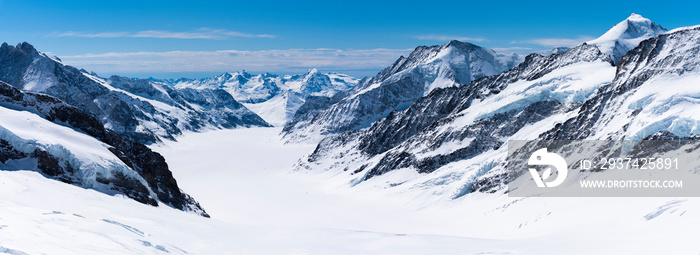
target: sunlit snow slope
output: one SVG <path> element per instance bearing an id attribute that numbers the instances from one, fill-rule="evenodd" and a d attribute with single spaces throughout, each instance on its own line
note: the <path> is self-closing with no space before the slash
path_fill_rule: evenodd
<path id="1" fill-rule="evenodd" d="M 471 194 L 449 203 L 433 203 L 427 208 L 422 199 L 388 190 L 365 187 L 348 188 L 342 178 L 327 174 L 290 173 L 285 165 L 294 163 L 294 155 L 313 148 L 302 145 L 272 147 L 281 144 L 276 135 L 279 129 L 262 129 L 216 131 L 200 134 L 186 134 L 181 141 L 157 149 L 165 154 L 182 185 L 203 201 L 212 214 L 211 220 L 165 207 L 151 207 L 120 196 L 111 196 L 47 179 L 34 172 L 0 170 L 0 252 L 11 254 L 397 254 L 691 254 L 699 252 L 694 245 L 700 220 L 700 202 L 696 199 L 647 198 L 537 198 L 515 199 L 500 195 Z M 257 170 L 246 175 L 242 171 Z M 254 134 L 261 139 L 249 138 Z"/>

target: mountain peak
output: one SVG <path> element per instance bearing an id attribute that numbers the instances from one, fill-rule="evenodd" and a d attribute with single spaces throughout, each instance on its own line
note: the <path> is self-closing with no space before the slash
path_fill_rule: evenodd
<path id="1" fill-rule="evenodd" d="M 654 37 L 667 31 L 666 29 L 646 18 L 638 14 L 632 13 L 628 18 L 618 23 L 601 36 L 599 38 L 589 41 L 588 43 L 598 46 L 601 50 L 603 52 L 611 55 L 615 63 L 630 50 L 637 46 L 642 41 L 649 38 Z"/>
<path id="2" fill-rule="evenodd" d="M 449 41 L 446 45 L 454 45 L 463 44 L 465 43 L 458 40 L 453 40 Z"/>
<path id="3" fill-rule="evenodd" d="M 18 44 L 15 46 L 8 45 L 5 41 L 0 47 L 0 51 L 9 51 L 7 50 L 21 52 L 25 54 L 27 54 L 31 56 L 38 55 L 39 53 L 34 47 L 34 46 L 27 42 L 23 42 Z"/>
<path id="4" fill-rule="evenodd" d="M 634 20 L 636 19 L 643 20 L 641 19 L 645 20 L 649 20 L 640 15 L 635 13 L 631 13 L 631 15 L 626 19 L 629 20 Z"/>
<path id="5" fill-rule="evenodd" d="M 628 17 L 628 18 L 617 24 L 600 37 L 588 43 L 592 43 L 598 41 L 605 41 L 623 39 L 631 39 L 643 37 L 650 38 L 666 31 L 666 29 L 646 18 L 638 14 L 633 14 Z"/>
<path id="6" fill-rule="evenodd" d="M 245 70 L 241 70 L 241 71 L 237 73 L 240 76 L 246 79 L 249 79 L 253 77 L 254 75 L 250 73 Z"/>
<path id="7" fill-rule="evenodd" d="M 34 48 L 34 46 L 27 42 L 22 42 L 16 46 L 16 48 L 21 49 L 28 52 L 34 52 L 38 51 Z"/>
<path id="8" fill-rule="evenodd" d="M 460 48 L 479 47 L 475 45 L 468 42 L 464 42 L 456 40 L 453 40 L 449 42 L 445 44 L 444 44 L 442 48 L 449 48 L 450 46 Z"/>

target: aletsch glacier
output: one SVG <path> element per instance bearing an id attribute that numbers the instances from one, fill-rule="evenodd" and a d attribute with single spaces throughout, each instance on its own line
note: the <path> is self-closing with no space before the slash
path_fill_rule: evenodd
<path id="1" fill-rule="evenodd" d="M 26 42 L 13 46 L 4 43 L 0 48 L 0 82 L 1 100 L 2 118 L 0 122 L 1 168 L 8 170 L 34 170 L 61 181 L 111 194 L 123 194 L 140 202 L 155 205 L 164 204 L 186 211 L 209 216 L 196 201 L 179 188 L 163 157 L 143 144 L 159 143 L 162 139 L 173 140 L 184 132 L 200 131 L 246 127 L 271 127 L 268 122 L 239 102 L 236 97 L 251 107 L 257 107 L 266 118 L 283 123 L 308 97 L 331 96 L 338 91 L 347 89 L 357 83 L 354 78 L 338 73 L 323 74 L 314 69 L 305 74 L 281 77 L 268 74 L 253 76 L 244 72 L 199 80 L 162 81 L 150 79 L 135 79 L 117 76 L 106 78 L 63 64 L 57 57 L 49 57 Z M 30 125 L 20 126 L 16 119 L 21 119 Z M 267 111 L 259 109 L 259 105 L 267 106 Z"/>
<path id="2" fill-rule="evenodd" d="M 197 80 L 188 79 L 170 80 L 136 79 L 114 76 L 106 78 L 62 64 L 59 59 L 49 57 L 26 44 L 0 46 L 0 80 L 7 83 L 0 83 L 0 167 L 4 170 L 34 170 L 47 177 L 109 194 L 122 194 L 141 203 L 168 206 L 206 216 L 202 206 L 180 189 L 164 158 L 144 145 L 175 139 L 184 132 L 234 128 L 284 126 L 282 133 L 286 142 L 318 142 L 316 149 L 293 166 L 295 170 L 331 174 L 349 189 L 389 190 L 429 202 L 435 200 L 456 204 L 465 201 L 500 200 L 507 191 L 504 160 L 507 156 L 507 140 L 544 139 L 602 139 L 691 138 L 700 135 L 696 81 L 700 78 L 700 27 L 679 28 L 669 31 L 635 13 L 599 38 L 568 49 L 558 49 L 547 55 L 533 54 L 526 56 L 503 54 L 469 43 L 452 41 L 442 45 L 417 47 L 408 57 L 403 57 L 373 77 L 360 80 L 337 73 L 324 74 L 314 69 L 304 74 L 284 76 L 238 72 Z M 673 208 L 688 208 L 687 200 L 669 204 Z M 512 204 L 498 205 L 503 210 Z"/>
<path id="3" fill-rule="evenodd" d="M 638 15 L 634 14 L 597 39 L 567 50 L 557 49 L 547 56 L 534 54 L 526 57 L 514 54 L 502 54 L 468 43 L 452 41 L 440 46 L 418 47 L 407 57 L 402 57 L 374 77 L 360 80 L 337 73 L 323 74 L 314 68 L 305 74 L 281 76 L 266 74 L 253 75 L 244 71 L 196 80 L 183 78 L 175 80 L 133 79 L 115 76 L 105 78 L 64 65 L 57 59 L 46 56 L 25 43 L 15 47 L 4 44 L 0 50 L 3 67 L 0 78 L 23 90 L 53 95 L 97 117 L 104 127 L 130 139 L 147 143 L 174 138 L 185 130 L 195 131 L 222 128 L 284 125 L 283 136 L 290 142 L 322 140 L 314 153 L 301 161 L 297 167 L 350 173 L 351 183 L 358 183 L 397 169 L 412 169 L 425 175 L 417 179 L 431 182 L 437 175 L 464 176 L 469 180 L 450 178 L 454 184 L 435 187 L 457 195 L 482 189 L 479 183 L 489 183 L 487 188 L 492 188 L 494 180 L 479 179 L 499 171 L 491 171 L 497 158 L 484 163 L 479 158 L 493 150 L 502 152 L 504 141 L 515 138 L 536 138 L 556 124 L 573 117 L 584 103 L 615 78 L 615 64 L 634 43 L 665 33 L 666 29 Z M 459 173 L 442 173 L 441 168 L 466 163 L 469 167 Z M 392 186 L 408 180 L 392 180 Z"/>

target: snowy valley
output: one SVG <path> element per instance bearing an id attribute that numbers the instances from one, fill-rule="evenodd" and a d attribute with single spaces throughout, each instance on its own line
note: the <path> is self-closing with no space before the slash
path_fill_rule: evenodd
<path id="1" fill-rule="evenodd" d="M 428 254 L 582 254 L 653 253 L 691 254 L 697 251 L 692 245 L 697 235 L 698 201 L 693 199 L 649 198 L 510 198 L 503 194 L 476 193 L 451 201 L 432 202 L 424 195 L 362 186 L 347 190 L 345 178 L 332 173 L 297 173 L 282 170 L 297 157 L 313 150 L 313 145 L 282 145 L 278 136 L 279 128 L 255 128 L 217 131 L 185 135 L 178 144 L 168 142 L 156 149 L 171 160 L 174 174 L 184 181 L 182 187 L 200 200 L 213 218 L 208 219 L 169 208 L 148 206 L 120 196 L 110 196 L 47 179 L 32 171 L 1 171 L 0 208 L 0 251 L 9 254 L 75 253 L 84 254 Z M 239 164 L 222 165 L 211 160 L 212 156 L 224 157 Z M 258 156 L 266 153 L 279 153 L 276 162 Z M 544 250 L 541 243 L 557 242 Z"/>
<path id="2" fill-rule="evenodd" d="M 316 69 L 297 75 L 252 74 L 242 70 L 202 79 L 135 79 L 118 76 L 104 77 L 63 64 L 59 59 L 38 51 L 28 42 L 0 48 L 0 253 L 15 254 L 697 254 L 700 199 L 669 197 L 513 197 L 508 172 L 509 140 L 697 140 L 700 135 L 700 54 L 700 26 L 667 29 L 635 13 L 599 37 L 569 48 L 558 48 L 547 54 L 506 54 L 456 39 L 440 45 L 418 47 L 372 77 L 358 79 L 341 73 L 324 73 Z"/>

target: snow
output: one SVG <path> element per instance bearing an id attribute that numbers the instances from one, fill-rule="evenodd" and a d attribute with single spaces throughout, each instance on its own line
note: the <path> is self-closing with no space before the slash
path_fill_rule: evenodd
<path id="1" fill-rule="evenodd" d="M 674 33 L 679 31 L 688 30 L 696 29 L 700 27 L 700 25 L 694 25 L 692 26 L 681 27 L 679 28 L 673 29 L 665 33 L 665 34 L 669 34 Z"/>
<path id="2" fill-rule="evenodd" d="M 299 157 L 311 152 L 316 147 L 309 144 L 284 144 L 278 139 L 279 128 L 254 128 L 185 135 L 178 143 L 168 142 L 163 147 L 155 148 L 164 154 L 183 188 L 199 199 L 214 219 L 242 225 L 287 228 L 301 235 L 308 228 L 324 231 L 331 229 L 367 233 L 390 233 L 421 237 L 413 240 L 426 245 L 438 235 L 440 240 L 459 238 L 476 247 L 496 241 L 511 252 L 530 253 L 559 253 L 570 250 L 570 245 L 582 248 L 578 251 L 582 254 L 602 248 L 610 250 L 629 248 L 633 251 L 659 250 L 668 248 L 651 243 L 633 248 L 625 245 L 669 235 L 680 238 L 678 249 L 689 249 L 689 245 L 679 245 L 692 239 L 680 235 L 691 226 L 682 227 L 684 221 L 700 221 L 692 218 L 693 208 L 700 200 L 691 199 L 681 202 L 674 214 L 666 210 L 663 222 L 646 221 L 644 217 L 675 199 L 663 198 L 637 198 L 633 200 L 622 198 L 510 198 L 502 194 L 467 194 L 453 200 L 446 200 L 433 193 L 441 177 L 468 180 L 474 176 L 449 174 L 447 170 L 431 173 L 432 177 L 416 181 L 414 170 L 397 170 L 354 186 L 346 174 L 322 171 L 318 172 L 290 172 L 291 167 Z M 536 250 L 540 245 L 529 246 L 523 239 L 539 243 L 554 237 L 564 245 L 553 247 L 555 251 Z M 498 152 L 492 152 L 474 160 L 483 170 L 494 164 L 493 160 Z M 214 154 L 236 164 L 224 164 L 198 159 L 210 159 Z M 601 242 L 601 246 L 583 247 L 581 239 Z M 466 169 L 466 162 L 457 162 L 451 166 L 455 170 Z M 679 227 L 677 234 L 664 223 Z M 402 182 L 395 190 L 384 187 Z M 332 253 L 343 252 L 352 244 L 345 243 L 346 247 Z M 502 252 L 506 250 L 488 249 L 481 251 Z M 392 250 L 400 255 L 409 251 Z M 431 178 L 433 183 L 421 183 Z M 451 243 L 449 247 L 462 247 Z M 329 245 L 320 240 L 320 245 Z"/>
<path id="3" fill-rule="evenodd" d="M 643 40 L 665 33 L 665 29 L 640 15 L 632 13 L 628 18 L 617 24 L 601 36 L 599 38 L 586 42 L 598 46 L 601 51 L 612 56 L 615 63 L 627 52 L 637 46 Z"/>
<path id="4" fill-rule="evenodd" d="M 36 58 L 33 60 L 31 65 L 37 67 L 23 74 L 24 85 L 22 89 L 32 91 L 44 91 L 52 86 L 57 83 L 57 78 L 50 73 L 54 71 L 52 67 L 54 60 L 48 57 L 46 58 Z M 47 55 L 41 54 L 45 57 Z"/>
<path id="5" fill-rule="evenodd" d="M 352 77 L 348 75 L 339 73 L 332 72 L 326 74 L 330 79 L 333 85 L 336 89 L 342 90 L 346 90 L 351 88 L 360 81 L 356 78 Z"/>
<path id="6" fill-rule="evenodd" d="M 388 67 L 375 76 L 349 92 L 343 99 L 312 115 L 314 120 L 310 121 L 311 117 L 297 121 L 285 132 L 289 142 L 306 141 L 317 141 L 329 135 L 349 130 L 355 130 L 368 127 L 376 121 L 387 116 L 391 111 L 400 111 L 406 109 L 417 99 L 428 94 L 435 89 L 463 85 L 484 76 L 495 75 L 512 67 L 523 61 L 524 57 L 514 54 L 506 55 L 468 43 L 456 41 L 451 41 L 443 45 L 427 46 L 419 46 L 406 58 L 402 56 L 392 65 Z"/>
<path id="7" fill-rule="evenodd" d="M 173 117 L 178 119 L 177 126 L 182 129 L 186 129 L 188 114 L 185 110 L 182 109 L 157 100 L 148 98 L 131 93 L 122 89 L 116 88 L 102 78 L 86 73 L 81 74 L 103 86 L 111 91 L 117 92 L 139 101 L 147 102 L 157 110 L 157 112 L 161 112 L 166 113 L 168 117 Z M 150 113 L 146 109 L 142 112 L 149 117 L 146 119 L 139 119 L 139 125 L 136 131 L 139 132 L 143 132 L 149 130 L 154 132 L 161 137 L 169 136 L 168 132 L 155 121 L 156 120 L 162 123 L 167 123 L 162 115 Z M 157 85 L 153 85 L 157 90 L 165 91 Z M 168 93 L 164 93 L 164 95 L 168 95 Z"/>
<path id="8" fill-rule="evenodd" d="M 196 89 L 209 88 L 221 88 L 228 92 L 238 101 L 242 103 L 249 109 L 274 126 L 281 126 L 291 119 L 298 108 L 304 103 L 306 98 L 310 96 L 323 96 L 330 97 L 341 91 L 349 89 L 358 84 L 358 79 L 344 74 L 336 73 L 323 74 L 318 69 L 312 69 L 304 74 L 279 76 L 267 73 L 255 75 L 243 71 L 223 74 L 218 76 L 197 80 L 182 79 L 174 81 L 161 81 L 177 88 L 192 88 Z"/>
<path id="9" fill-rule="evenodd" d="M 662 130 L 666 130 L 678 136 L 685 137 L 696 135 L 700 135 L 700 123 L 697 119 L 697 114 L 700 110 L 700 87 L 696 86 L 700 76 L 700 72 L 696 71 L 692 73 L 687 73 L 682 76 L 671 74 L 660 75 L 648 81 L 644 85 L 622 97 L 624 100 L 615 103 L 620 105 L 620 110 L 626 114 L 617 114 L 613 116 L 609 124 L 599 130 L 599 134 L 611 134 L 623 130 L 622 126 L 628 125 L 626 132 L 620 134 L 632 140 L 638 140 Z M 630 113 L 640 108 L 636 116 Z"/>
<path id="10" fill-rule="evenodd" d="M 430 173 L 422 174 L 412 169 L 400 169 L 360 182 L 371 167 L 357 174 L 326 170 L 376 163 L 384 154 L 368 159 L 361 155 L 341 155 L 337 152 L 354 152 L 346 148 L 335 148 L 328 152 L 336 161 L 305 169 L 302 160 L 316 148 L 315 144 L 282 142 L 279 128 L 249 128 L 183 134 L 178 140 L 152 145 L 153 149 L 163 154 L 183 190 L 197 199 L 212 217 L 208 219 L 167 207 L 150 207 L 119 195 L 113 196 L 47 179 L 35 171 L 22 171 L 32 162 L 10 162 L 0 166 L 0 253 L 17 254 L 436 254 L 697 254 L 697 227 L 700 222 L 700 198 L 511 198 L 501 190 L 494 193 L 469 193 L 469 188 L 479 177 L 503 171 L 501 163 L 507 154 L 507 146 L 485 152 L 469 159 L 452 162 Z M 700 89 L 696 84 L 700 77 L 697 70 L 689 69 L 680 76 L 671 72 L 654 77 L 610 103 L 615 112 L 606 112 L 610 119 L 602 119 L 595 134 L 604 135 L 616 134 L 632 138 L 640 138 L 660 130 L 667 130 L 682 136 L 700 134 L 700 124 L 695 116 L 700 110 Z M 568 104 L 585 101 L 615 76 L 615 68 L 602 60 L 562 67 L 535 80 L 515 82 L 499 93 L 478 101 L 437 132 L 459 128 L 496 113 L 520 108 L 535 101 L 553 99 Z M 101 169 L 124 167 L 102 142 L 67 127 L 56 125 L 28 112 L 0 107 L 0 137 L 18 146 L 32 144 L 67 153 L 79 163 L 98 164 Z M 559 123 L 576 116 L 577 110 L 555 114 L 524 127 L 508 139 L 532 139 Z M 266 102 L 245 105 L 279 125 L 288 114 L 288 97 L 274 97 Z M 470 141 L 445 142 L 440 148 L 418 150 L 417 157 L 449 153 Z M 624 38 L 629 22 L 615 27 L 598 40 L 608 42 Z M 440 64 L 427 71 L 437 77 L 428 87 L 446 85 Z M 647 19 L 633 13 L 626 21 L 646 23 Z M 672 55 L 668 49 L 663 49 L 658 56 Z M 642 40 L 636 37 L 623 42 Z M 319 71 L 312 69 L 306 77 Z"/>
<path id="11" fill-rule="evenodd" d="M 212 215 L 212 220 L 166 207 L 151 207 L 120 196 L 111 196 L 50 180 L 32 171 L 0 171 L 0 252 L 12 254 L 319 254 L 656 254 L 697 253 L 695 228 L 700 222 L 700 200 L 665 198 L 509 198 L 502 194 L 468 194 L 452 200 L 426 204 L 428 196 L 409 190 L 398 192 L 363 185 L 351 187 L 340 176 L 318 173 L 289 172 L 289 166 L 300 156 L 313 150 L 313 145 L 285 145 L 278 139 L 279 128 L 253 128 L 185 134 L 179 142 L 167 142 L 156 149 L 163 152 L 182 188 L 199 200 Z"/>
<path id="12" fill-rule="evenodd" d="M 77 172 L 76 174 L 82 183 L 88 187 L 94 187 L 99 186 L 95 179 L 98 174 L 107 177 L 112 177 L 112 171 L 119 171 L 128 176 L 135 178 L 145 184 L 144 180 L 136 173 L 127 166 L 117 157 L 108 150 L 108 146 L 92 137 L 67 127 L 55 124 L 31 112 L 13 110 L 0 106 L 0 138 L 7 141 L 16 148 L 26 153 L 32 153 L 36 147 L 42 148 L 54 156 L 66 159 Z M 20 162 L 5 162 L 14 165 L 10 166 L 0 163 L 0 167 L 18 169 L 36 164 L 27 160 Z"/>
<path id="13" fill-rule="evenodd" d="M 284 105 L 286 105 L 287 98 L 282 95 L 278 95 L 264 102 L 260 103 L 253 104 L 249 103 L 244 103 L 243 105 L 250 110 L 262 118 L 268 123 L 274 126 L 282 126 L 287 122 L 288 118 L 288 111 Z"/>
<path id="14" fill-rule="evenodd" d="M 615 74 L 615 68 L 608 63 L 603 61 L 595 61 L 593 62 L 583 62 L 557 69 L 536 80 L 528 81 L 522 80 L 509 85 L 507 88 L 497 95 L 491 96 L 481 101 L 476 102 L 468 109 L 463 112 L 461 116 L 456 119 L 452 125 L 456 127 L 463 126 L 473 123 L 476 120 L 488 117 L 498 113 L 521 108 L 534 102 L 550 99 L 556 100 L 562 103 L 583 102 L 596 92 L 597 89 L 603 85 L 611 82 Z"/>

